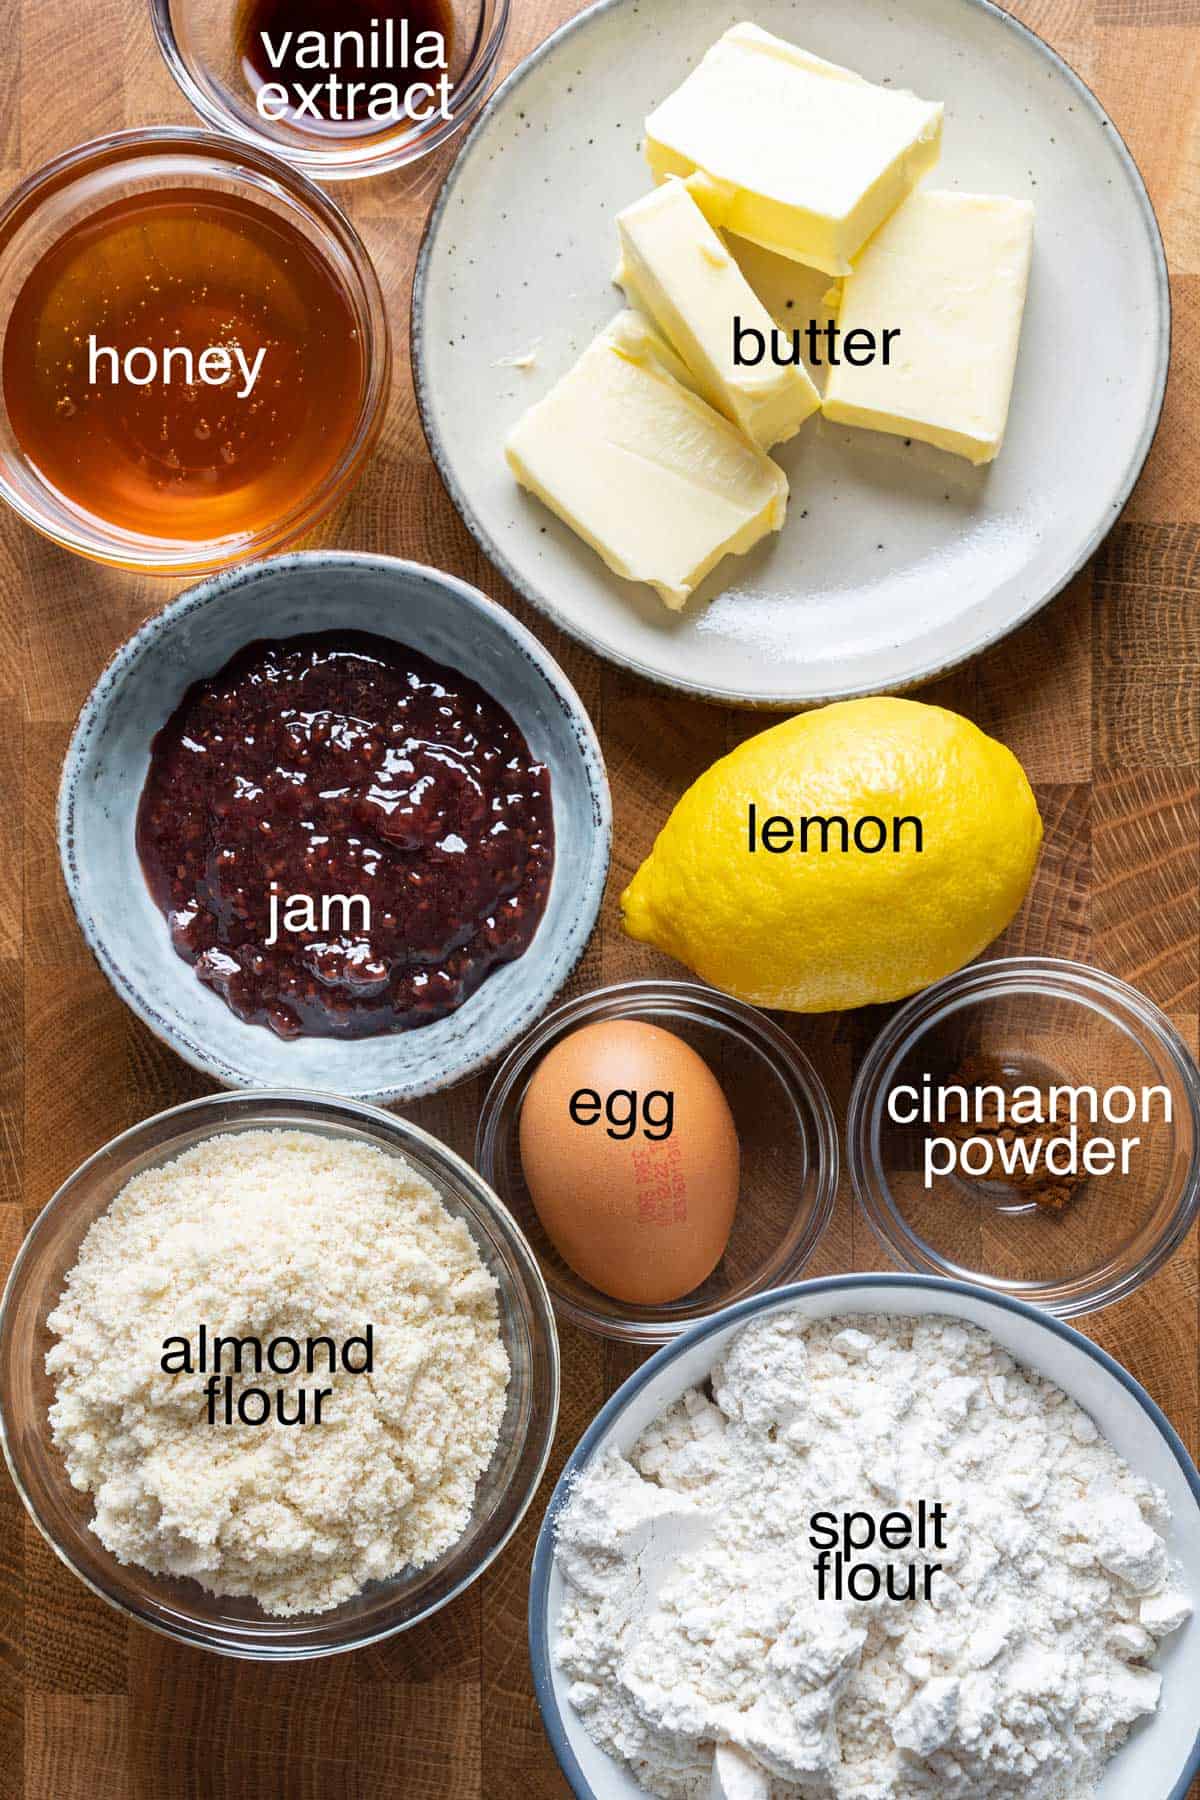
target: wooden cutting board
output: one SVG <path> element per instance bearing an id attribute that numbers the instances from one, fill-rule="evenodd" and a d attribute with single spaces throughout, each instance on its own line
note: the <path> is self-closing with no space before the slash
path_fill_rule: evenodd
<path id="1" fill-rule="evenodd" d="M 1167 1011 L 1195 1048 L 1200 997 L 1200 0 L 1024 0 L 1014 10 L 1070 60 L 1120 126 L 1147 179 L 1165 236 L 1175 308 L 1174 358 L 1164 421 L 1144 476 L 1125 514 L 1089 568 L 1029 627 L 924 696 L 962 711 L 1015 749 L 1036 785 L 1048 832 L 1033 896 L 997 949 L 1089 959 L 1137 985 Z M 0 1474 L 0 1800 L 535 1800 L 567 1793 L 541 1729 L 530 1686 L 525 1630 L 528 1565 L 545 1494 L 497 1567 L 428 1625 L 362 1653 L 286 1670 L 211 1659 L 126 1624 L 56 1562 Z M 0 1155 L 0 1266 L 8 1262 L 31 1218 L 82 1159 L 122 1128 L 207 1088 L 126 1012 L 88 957 L 60 887 L 52 817 L 59 766 L 76 711 L 112 650 L 174 591 L 169 584 L 88 565 L 48 545 L 7 515 L 0 519 L 0 678 L 5 708 L 0 740 Z M 394 393 L 382 442 L 358 491 L 312 542 L 402 554 L 452 570 L 500 598 L 538 631 L 576 684 L 600 731 L 613 785 L 616 854 L 604 915 L 573 987 L 667 969 L 666 960 L 621 937 L 615 900 L 683 786 L 762 720 L 657 695 L 544 627 L 488 567 L 445 496 L 425 450 L 408 375 L 407 312 L 413 263 L 426 212 L 450 161 L 445 152 L 408 174 L 338 188 L 376 261 L 390 303 L 395 341 Z M 144 0 L 0 0 L 0 191 L 77 141 L 125 126 L 193 119 L 158 57 Z M 1194 1454 L 1200 1446 L 1198 1254 L 1196 1237 L 1134 1298 L 1083 1323 L 1163 1405 Z M 563 1332 L 563 1409 L 547 1486 L 599 1405 L 638 1358 L 569 1329 Z M 844 1107 L 850 1075 L 881 1016 L 853 1014 L 792 1025 Z M 871 1269 L 878 1256 L 846 1190 L 812 1273 Z M 406 1114 L 469 1154 L 481 1091 L 477 1082 Z M 577 8 L 571 0 L 515 0 L 506 69 Z"/>

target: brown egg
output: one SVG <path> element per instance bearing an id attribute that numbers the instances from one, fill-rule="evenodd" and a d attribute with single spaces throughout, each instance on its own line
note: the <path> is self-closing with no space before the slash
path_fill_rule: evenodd
<path id="1" fill-rule="evenodd" d="M 701 1284 L 721 1259 L 730 1233 L 739 1190 L 739 1143 L 729 1106 L 707 1063 L 673 1033 L 639 1021 L 616 1020 L 584 1026 L 556 1045 L 541 1062 L 526 1092 L 518 1128 L 522 1163 L 532 1202 L 553 1245 L 576 1274 L 612 1298 L 648 1306 L 679 1299 Z"/>

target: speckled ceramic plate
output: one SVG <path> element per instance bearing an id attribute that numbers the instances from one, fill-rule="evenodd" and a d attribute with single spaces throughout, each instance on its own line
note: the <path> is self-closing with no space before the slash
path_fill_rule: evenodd
<path id="1" fill-rule="evenodd" d="M 414 285 L 412 342 L 419 400 L 430 446 L 453 499 L 486 552 L 528 600 L 597 652 L 676 690 L 768 708 L 915 684 L 972 655 L 1030 616 L 1065 584 L 1109 530 L 1141 470 L 1160 412 L 1169 348 L 1169 298 L 1160 236 L 1142 181 L 1117 132 L 1081 81 L 1036 37 L 985 0 L 763 0 L 737 10 L 726 0 L 602 0 L 535 51 L 498 92 L 464 145 L 432 214 Z M 524 408 L 544 394 L 621 302 L 609 279 L 615 262 L 615 213 L 650 185 L 639 147 L 644 118 L 727 26 L 743 15 L 871 78 L 947 102 L 939 185 L 1028 196 L 1038 209 L 1034 264 L 1006 445 L 996 463 L 982 470 L 930 447 L 815 420 L 779 452 L 793 491 L 785 531 L 743 559 L 728 559 L 678 616 L 669 614 L 650 590 L 617 580 L 577 538 L 516 486 L 502 458 L 503 437 Z M 745 265 L 784 321 L 811 316 L 828 279 L 748 248 Z M 532 367 L 513 365 L 536 346 Z"/>
<path id="2" fill-rule="evenodd" d="M 547 1007 L 583 952 L 602 900 L 610 851 L 611 810 L 602 756 L 587 714 L 559 666 L 511 615 L 464 582 L 429 568 L 391 558 L 321 551 L 295 554 L 239 568 L 191 589 L 146 623 L 110 662 L 83 708 L 66 757 L 59 793 L 59 847 L 65 883 L 83 933 L 105 974 L 131 1009 L 189 1063 L 229 1086 L 323 1089 L 354 1099 L 390 1103 L 437 1091 L 471 1075 L 505 1050 Z M 554 872 L 546 910 L 526 955 L 494 971 L 458 1011 L 419 1030 L 348 1040 L 304 1036 L 284 1043 L 269 1029 L 239 1020 L 172 949 L 166 924 L 138 871 L 134 820 L 154 738 L 191 683 L 220 669 L 237 650 L 256 638 L 338 629 L 366 630 L 391 638 L 473 678 L 509 711 L 536 757 L 550 768 L 556 842 Z"/>

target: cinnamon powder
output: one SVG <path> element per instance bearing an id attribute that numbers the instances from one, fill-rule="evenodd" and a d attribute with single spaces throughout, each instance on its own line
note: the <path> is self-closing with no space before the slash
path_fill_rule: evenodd
<path id="1" fill-rule="evenodd" d="M 957 1144 L 972 1138 L 989 1138 L 1004 1146 L 1045 1137 L 1046 1125 L 1016 1125 L 1003 1115 L 1010 1111 L 1014 1085 L 1000 1066 L 984 1057 L 968 1057 L 952 1080 L 973 1092 L 971 1121 L 947 1120 L 942 1128 Z M 1025 1172 L 1019 1166 L 1002 1181 L 1049 1212 L 1062 1212 L 1088 1177 L 1082 1168 L 1061 1177 L 1043 1169 Z M 1045 1120 L 1053 1118 L 1048 1086 L 1023 1076 L 1020 1085 L 1025 1092 L 1036 1087 L 1043 1101 L 1040 1110 Z M 996 1093 L 981 1090 L 1000 1088 L 1007 1098 L 1003 1103 Z M 1090 1135 L 1080 1131 L 1081 1151 Z"/>

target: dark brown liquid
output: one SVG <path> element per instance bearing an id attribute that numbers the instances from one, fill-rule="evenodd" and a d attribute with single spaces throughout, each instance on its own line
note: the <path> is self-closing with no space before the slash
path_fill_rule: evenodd
<path id="1" fill-rule="evenodd" d="M 297 227 L 249 199 L 216 191 L 169 189 L 133 195 L 105 207 L 67 232 L 36 265 L 15 301 L 4 339 L 3 388 L 9 419 L 22 451 L 47 482 L 87 513 L 133 534 L 199 543 L 258 530 L 283 518 L 325 479 L 352 437 L 363 385 L 362 350 L 351 305 L 329 267 Z M 264 360 L 250 393 L 237 368 L 222 385 L 186 384 L 176 364 L 171 378 L 144 385 L 108 379 L 109 360 L 100 359 L 101 379 L 91 381 L 89 339 L 124 357 L 134 346 L 156 350 L 187 345 L 195 362 L 206 347 L 240 348 L 251 364 L 261 348 Z"/>
<path id="2" fill-rule="evenodd" d="M 445 49 L 445 67 L 454 75 L 454 11 L 450 0 L 243 0 L 238 30 L 239 53 L 247 83 L 255 93 L 268 84 L 282 84 L 293 104 L 283 118 L 297 129 L 328 136 L 361 136 L 393 129 L 406 118 L 402 111 L 390 120 L 369 114 L 370 91 L 382 82 L 394 85 L 401 108 L 410 92 L 423 107 L 427 100 L 423 84 L 436 83 L 442 70 L 415 61 L 415 48 L 420 32 L 440 32 Z M 326 66 L 314 67 L 305 52 L 303 33 L 323 34 Z M 340 64 L 334 68 L 335 34 L 360 33 L 366 54 L 360 58 L 354 41 L 343 37 Z M 298 88 L 310 93 L 319 83 L 322 90 L 312 96 L 316 113 L 298 103 Z M 326 84 L 332 70 L 340 84 L 336 102 Z M 347 92 L 350 83 L 361 83 L 361 93 Z M 405 57 L 404 25 L 407 25 L 409 55 Z M 378 45 L 378 59 L 372 57 L 372 44 Z M 270 38 L 271 54 L 263 37 Z"/>

